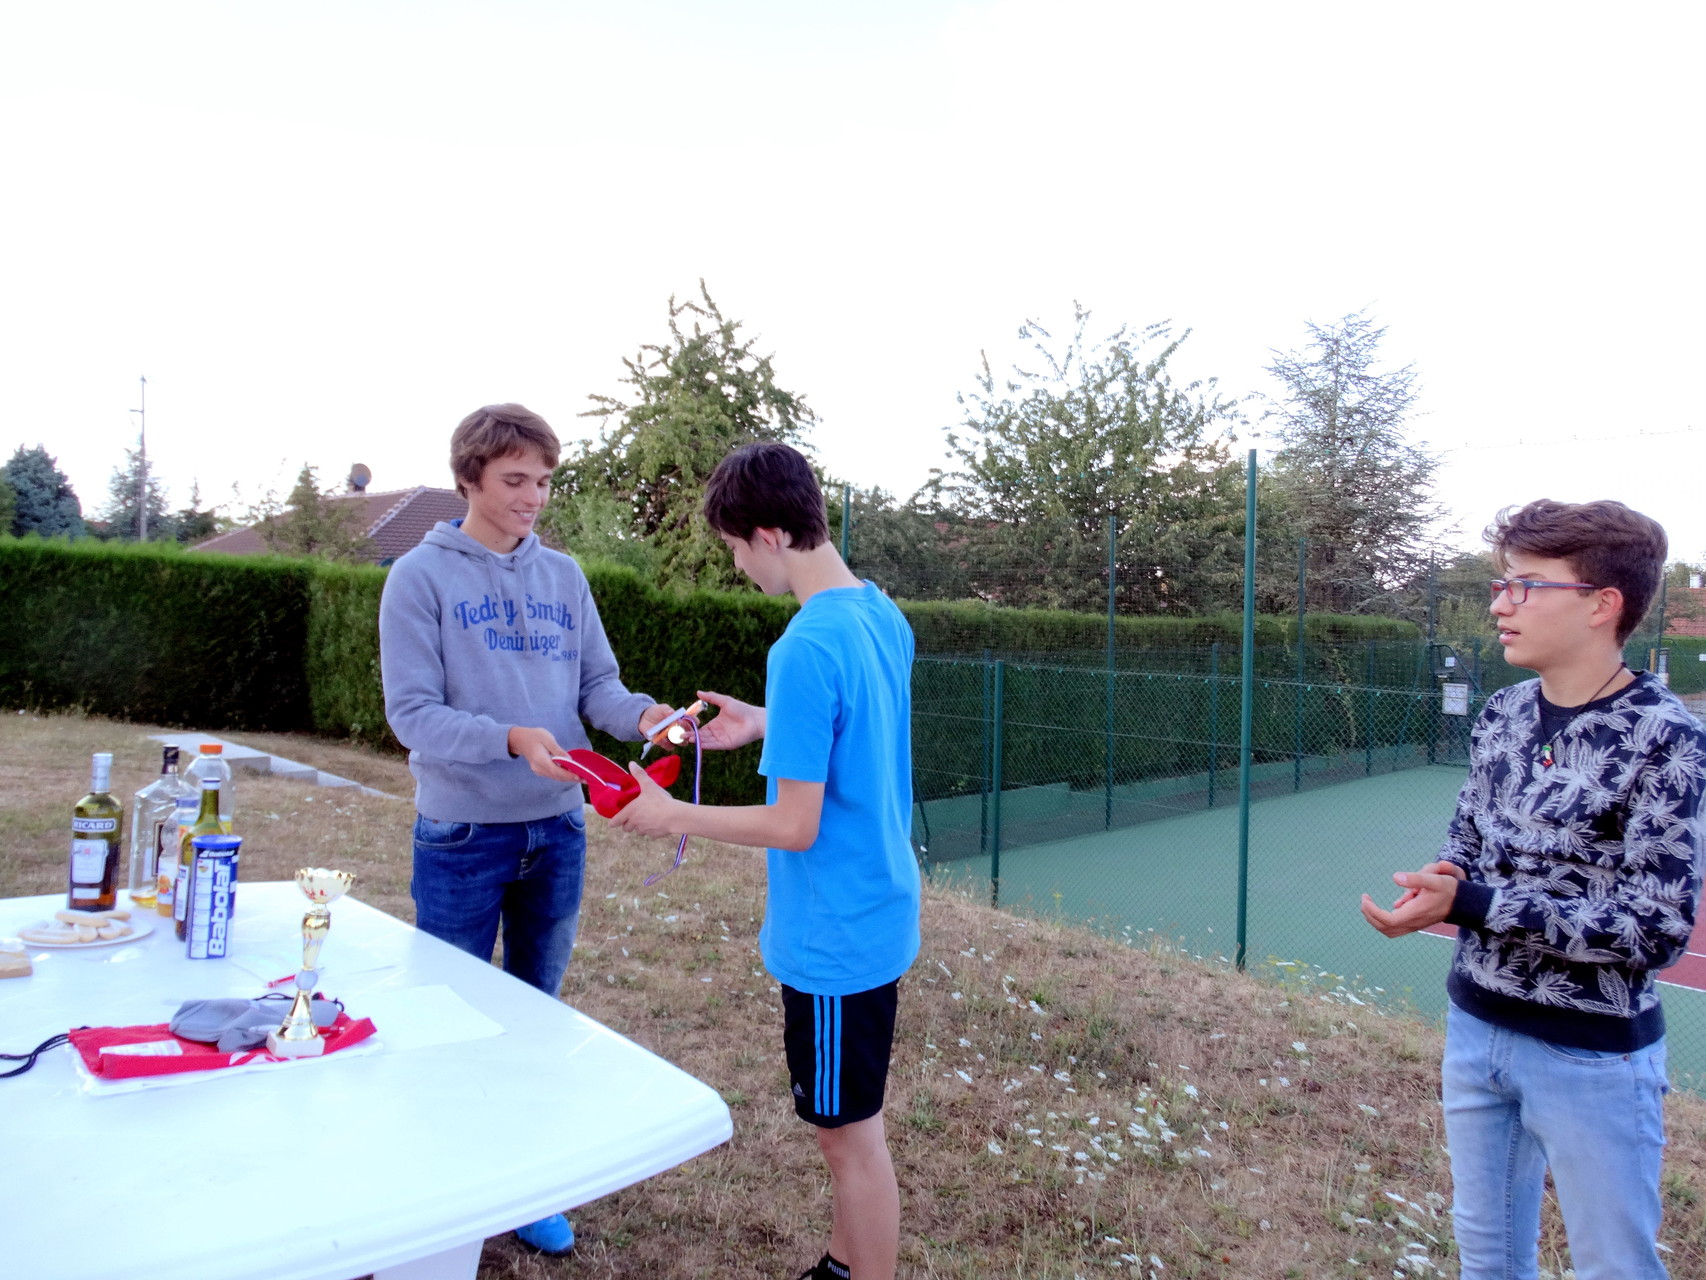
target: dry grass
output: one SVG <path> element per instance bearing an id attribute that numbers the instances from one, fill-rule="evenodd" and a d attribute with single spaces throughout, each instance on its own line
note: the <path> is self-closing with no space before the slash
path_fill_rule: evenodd
<path id="1" fill-rule="evenodd" d="M 1373 1277 L 1456 1274 L 1445 1207 L 1449 1189 L 1436 1094 L 1440 1037 L 1433 1025 L 1380 1013 L 1330 976 L 1291 968 L 1288 982 L 1260 981 L 1081 930 L 994 912 L 961 896 L 926 893 L 923 954 L 904 984 L 887 1118 L 903 1194 L 903 1275 L 957 1280 L 1133 1274 L 1148 1277 Z M 794 1277 L 820 1253 L 828 1236 L 827 1182 L 808 1130 L 792 1117 L 781 1058 L 779 1000 L 755 953 L 763 864 L 754 852 L 698 844 L 683 870 L 649 891 L 639 881 L 670 856 L 663 842 L 613 837 L 594 819 L 581 941 L 564 990 L 566 1000 L 719 1088 L 735 1116 L 735 1139 L 715 1152 L 575 1212 L 581 1244 L 570 1260 L 538 1260 L 504 1237 L 487 1244 L 481 1280 L 608 1276 Z M 158 765 L 145 728 L 90 719 L 0 716 L 0 894 L 54 891 L 63 884 L 63 812 L 84 784 L 89 751 L 115 751 L 115 788 L 135 789 Z M 239 800 L 246 879 L 280 878 L 309 857 L 357 869 L 363 899 L 408 920 L 409 804 L 282 781 L 242 779 Z M 1706 1276 L 1706 1103 L 1676 1096 L 1670 1105 L 1666 1236 L 1673 1277 Z M 340 744 L 293 739 L 284 753 L 403 796 L 411 788 L 403 762 Z M 1549 1207 L 1545 1263 L 1561 1273 L 1561 1233 Z"/>

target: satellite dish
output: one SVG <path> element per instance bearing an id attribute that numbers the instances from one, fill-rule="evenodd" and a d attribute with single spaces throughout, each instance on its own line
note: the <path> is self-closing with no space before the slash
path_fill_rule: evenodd
<path id="1" fill-rule="evenodd" d="M 361 492 L 365 490 L 373 477 L 370 468 L 364 464 L 357 463 L 352 466 L 348 479 L 352 491 Z"/>

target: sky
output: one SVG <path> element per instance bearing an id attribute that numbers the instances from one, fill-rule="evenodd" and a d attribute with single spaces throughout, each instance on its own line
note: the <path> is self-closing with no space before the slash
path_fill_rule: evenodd
<path id="1" fill-rule="evenodd" d="M 546 416 L 565 440 L 597 433 L 587 397 L 622 391 L 623 357 L 666 335 L 667 301 L 706 285 L 820 416 L 810 442 L 831 473 L 905 497 L 929 477 L 986 353 L 998 371 L 1023 352 L 1015 331 L 1028 318 L 1064 333 L 1079 302 L 1100 332 L 1168 320 L 1186 339 L 1176 369 L 1237 397 L 1277 391 L 1265 368 L 1319 325 L 1362 310 L 1386 327 L 1383 357 L 1416 368 L 1421 395 L 1412 435 L 1444 456 L 1437 483 L 1456 544 L 1469 547 L 1497 508 L 1537 497 L 1622 499 L 1667 525 L 1675 558 L 1706 559 L 1706 428 L 1697 393 L 1706 264 L 1700 209 L 1706 7 L 1695 4 L 1214 2 L 678 0 L 299 0 L 291 5 L 65 0 L 0 16 L 0 176 L 0 452 L 44 444 L 93 513 L 138 429 L 139 377 L 145 376 L 149 459 L 179 506 L 197 483 L 205 504 L 287 491 L 304 462 L 330 484 L 365 462 L 376 490 L 448 483 L 447 436 L 466 411 L 515 400 Z"/>

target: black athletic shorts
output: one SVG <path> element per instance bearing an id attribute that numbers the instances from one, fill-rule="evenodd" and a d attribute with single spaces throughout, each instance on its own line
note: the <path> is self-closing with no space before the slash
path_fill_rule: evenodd
<path id="1" fill-rule="evenodd" d="M 795 1109 L 800 1118 L 821 1128 L 836 1128 L 870 1118 L 882 1110 L 894 1032 L 899 981 L 848 996 L 812 995 L 781 984 L 784 1018 L 784 1043 Z"/>

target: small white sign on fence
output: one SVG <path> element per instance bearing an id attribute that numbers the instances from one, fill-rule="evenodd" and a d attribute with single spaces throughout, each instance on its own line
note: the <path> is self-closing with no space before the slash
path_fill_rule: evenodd
<path id="1" fill-rule="evenodd" d="M 1467 683 L 1455 682 L 1446 682 L 1441 685 L 1442 697 L 1442 713 L 1450 715 L 1467 716 L 1469 712 L 1470 694 L 1470 687 Z"/>

